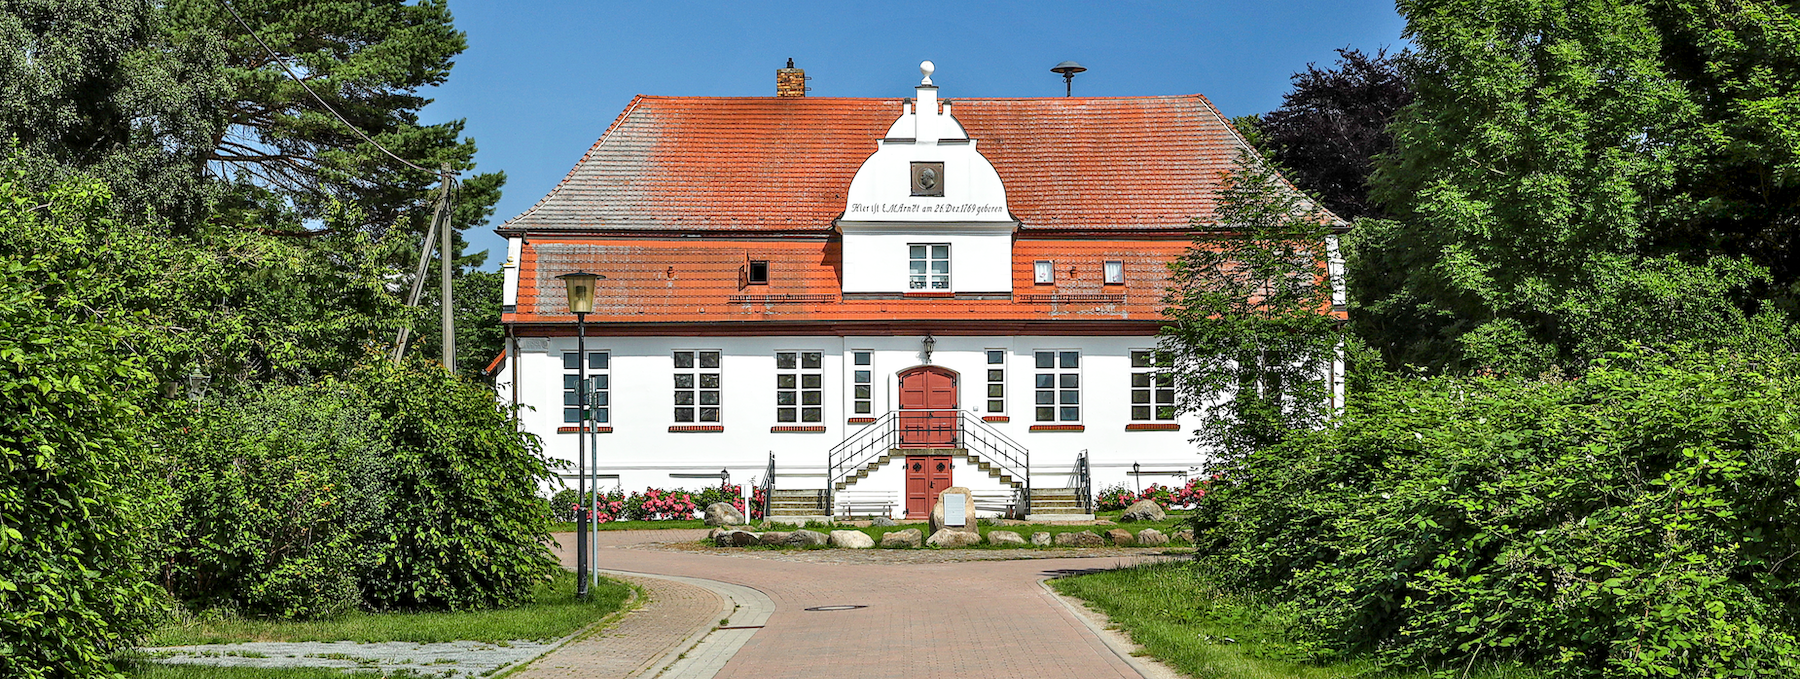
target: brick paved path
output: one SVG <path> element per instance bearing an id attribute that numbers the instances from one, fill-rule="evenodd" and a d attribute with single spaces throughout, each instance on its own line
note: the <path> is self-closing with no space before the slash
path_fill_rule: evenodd
<path id="1" fill-rule="evenodd" d="M 521 679 L 594 679 L 633 676 L 642 671 L 667 665 L 673 650 L 708 630 L 730 611 L 724 600 L 709 590 L 689 584 L 659 579 L 625 577 L 645 589 L 650 601 L 601 632 L 570 643 L 540 658 L 523 671 L 511 676 Z"/>
<path id="2" fill-rule="evenodd" d="M 614 570 L 701 578 L 748 586 L 768 595 L 776 610 L 716 676 L 721 678 L 852 677 L 856 679 L 997 678 L 1137 679 L 1141 676 L 1037 582 L 1053 572 L 1128 565 L 1139 557 L 1080 558 L 923 564 L 809 563 L 631 547 L 647 541 L 699 539 L 703 531 L 618 531 L 601 533 L 599 567 Z M 812 613 L 807 607 L 862 604 L 866 609 Z M 603 643 L 592 650 L 608 652 Z"/>

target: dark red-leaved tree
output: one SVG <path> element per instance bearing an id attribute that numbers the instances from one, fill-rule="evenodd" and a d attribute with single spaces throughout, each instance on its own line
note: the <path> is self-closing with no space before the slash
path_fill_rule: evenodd
<path id="1" fill-rule="evenodd" d="M 1283 174 L 1321 202 L 1335 214 L 1347 220 L 1379 214 L 1379 208 L 1369 198 L 1367 182 L 1375 156 L 1387 152 L 1393 144 L 1386 127 L 1396 112 L 1413 98 L 1399 67 L 1403 55 L 1389 55 L 1384 48 L 1371 55 L 1357 49 L 1339 49 L 1337 65 L 1325 71 L 1312 64 L 1292 77 L 1294 87 L 1279 108 L 1256 118 L 1254 137 L 1257 147 L 1283 167 Z"/>

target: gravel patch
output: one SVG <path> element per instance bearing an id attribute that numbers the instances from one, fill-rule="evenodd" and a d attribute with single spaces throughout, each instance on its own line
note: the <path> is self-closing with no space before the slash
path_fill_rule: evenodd
<path id="1" fill-rule="evenodd" d="M 485 676 L 507 666 L 534 658 L 556 646 L 557 642 L 515 641 L 496 643 L 461 641 L 437 643 L 389 642 L 369 643 L 339 642 L 251 642 L 142 649 L 156 662 L 167 664 L 193 664 L 236 667 L 272 668 L 332 668 L 389 674 L 399 673 L 438 677 L 461 676 Z"/>

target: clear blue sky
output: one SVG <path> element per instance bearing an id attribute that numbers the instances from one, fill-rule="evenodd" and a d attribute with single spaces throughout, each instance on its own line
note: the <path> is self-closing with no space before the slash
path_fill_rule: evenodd
<path id="1" fill-rule="evenodd" d="M 935 81 L 944 97 L 1061 96 L 1063 81 L 1048 68 L 1071 59 L 1091 69 L 1075 78 L 1075 93 L 1099 97 L 1204 93 L 1229 116 L 1265 112 L 1278 106 L 1294 72 L 1311 62 L 1330 64 L 1338 47 L 1398 47 L 1403 24 L 1389 0 L 1291 0 L 1248 2 L 808 2 L 616 2 L 450 0 L 450 6 L 469 43 L 445 85 L 425 94 L 437 100 L 423 112 L 427 123 L 463 117 L 477 145 L 480 171 L 504 170 L 508 177 L 492 226 L 525 211 L 555 185 L 636 94 L 696 96 L 773 96 L 775 71 L 790 57 L 812 77 L 810 96 L 910 97 L 921 59 L 936 62 Z M 468 234 L 474 249 L 490 249 L 488 269 L 504 260 L 504 242 L 485 227 Z"/>

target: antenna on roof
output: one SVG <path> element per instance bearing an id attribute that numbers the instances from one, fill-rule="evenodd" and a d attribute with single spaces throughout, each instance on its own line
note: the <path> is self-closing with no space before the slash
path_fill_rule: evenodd
<path id="1" fill-rule="evenodd" d="M 1065 81 L 1066 90 L 1065 95 L 1067 97 L 1072 96 L 1072 80 L 1076 74 L 1086 71 L 1088 69 L 1073 61 L 1064 61 L 1053 67 L 1051 71 L 1062 75 Z"/>

